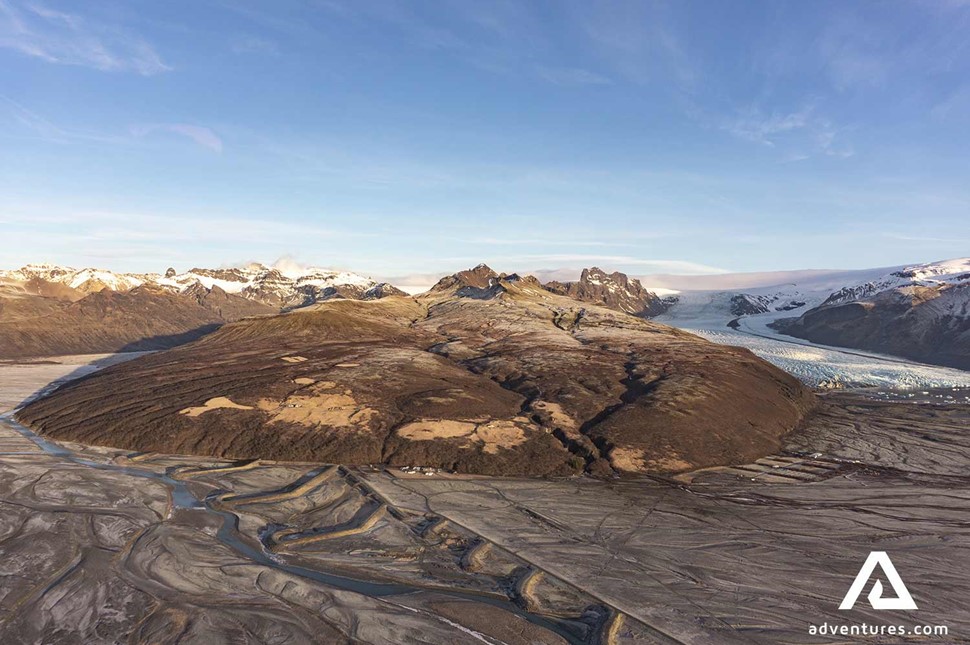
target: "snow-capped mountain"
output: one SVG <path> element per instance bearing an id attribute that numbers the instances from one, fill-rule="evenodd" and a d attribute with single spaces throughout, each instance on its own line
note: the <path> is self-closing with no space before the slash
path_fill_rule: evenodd
<path id="1" fill-rule="evenodd" d="M 970 259 L 956 259 L 940 262 L 904 267 L 872 280 L 847 286 L 830 294 L 822 304 L 827 305 L 840 304 L 869 298 L 887 290 L 910 286 L 933 287 L 959 283 L 970 279 Z"/>
<path id="2" fill-rule="evenodd" d="M 210 290 L 214 288 L 258 302 L 283 309 L 290 309 L 333 298 L 372 299 L 402 293 L 394 287 L 354 273 L 314 268 L 298 269 L 280 269 L 258 264 L 252 264 L 239 268 L 217 269 L 194 268 L 181 274 L 170 268 L 165 274 L 129 274 L 89 268 L 79 269 L 39 263 L 8 271 L 0 271 L 0 283 L 21 288 L 26 292 L 42 295 L 55 295 L 75 299 L 107 289 L 114 291 L 126 291 L 142 286 L 157 287 L 171 292 L 182 293 L 199 285 Z"/>
<path id="3" fill-rule="evenodd" d="M 141 285 L 149 279 L 147 275 L 133 274 L 120 274 L 100 269 L 86 268 L 80 270 L 49 264 L 31 264 L 15 270 L 0 270 L 0 282 L 10 284 L 36 282 L 40 281 L 52 284 L 62 285 L 83 295 L 100 291 L 106 288 L 115 291 L 126 291 Z"/>
<path id="4" fill-rule="evenodd" d="M 818 343 L 844 346 L 898 355 L 920 361 L 970 370 L 970 258 L 906 267 L 872 281 L 847 286 L 829 295 L 821 304 L 806 311 L 795 319 L 775 321 L 773 327 L 783 333 Z"/>
<path id="5" fill-rule="evenodd" d="M 655 320 L 689 328 L 737 325 L 752 333 L 773 335 L 779 332 L 821 344 L 848 347 L 901 356 L 919 361 L 970 369 L 970 257 L 923 264 L 854 271 L 813 272 L 797 282 L 732 290 L 681 291 L 666 298 L 670 309 Z"/>
<path id="6" fill-rule="evenodd" d="M 661 319 L 728 320 L 743 316 L 766 316 L 771 319 L 797 316 L 817 306 L 850 302 L 871 297 L 881 292 L 905 286 L 922 286 L 927 287 L 957 283 L 967 280 L 970 273 L 970 259 L 956 259 L 938 262 L 861 270 L 796 272 L 794 279 L 781 283 L 733 288 L 729 286 L 718 289 L 692 289 L 690 277 L 681 278 L 686 288 L 655 291 L 670 293 L 663 298 L 670 305 L 669 310 Z M 729 284 L 732 276 L 717 276 L 721 282 Z M 738 282 L 746 281 L 747 274 L 737 274 Z M 704 277 L 698 277 L 698 282 L 704 282 Z M 648 284 L 647 289 L 655 290 Z"/>

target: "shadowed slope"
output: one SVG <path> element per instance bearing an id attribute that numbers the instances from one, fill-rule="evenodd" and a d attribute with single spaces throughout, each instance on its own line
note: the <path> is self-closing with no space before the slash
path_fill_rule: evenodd
<path id="1" fill-rule="evenodd" d="M 0 299 L 0 358 L 8 358 L 163 349 L 192 340 L 212 331 L 227 321 L 253 315 L 272 313 L 272 308 L 225 293 L 217 287 L 210 290 L 201 287 L 179 294 L 148 287 L 139 287 L 126 292 L 103 290 L 71 302 L 38 296 L 19 294 L 16 298 Z"/>

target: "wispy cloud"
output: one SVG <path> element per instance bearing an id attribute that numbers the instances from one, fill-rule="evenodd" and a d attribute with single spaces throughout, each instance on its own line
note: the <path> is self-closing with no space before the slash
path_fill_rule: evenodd
<path id="1" fill-rule="evenodd" d="M 43 139 L 52 142 L 65 143 L 71 138 L 70 134 L 40 115 L 8 97 L 0 96 L 0 105 L 4 106 L 6 110 L 16 123 L 39 136 Z"/>
<path id="2" fill-rule="evenodd" d="M 816 44 L 821 61 L 833 87 L 840 92 L 856 92 L 876 89 L 901 88 L 908 94 L 919 94 L 921 90 L 933 91 L 933 81 L 936 77 L 965 70 L 966 56 L 970 49 L 966 36 L 970 23 L 969 3 L 955 1 L 934 0 L 920 3 L 906 3 L 912 11 L 907 17 L 913 21 L 903 30 L 897 21 L 901 15 L 894 11 L 868 13 L 859 10 L 859 5 L 844 2 L 828 21 Z"/>
<path id="3" fill-rule="evenodd" d="M 574 20 L 584 34 L 593 54 L 625 79 L 637 83 L 665 81 L 682 90 L 692 88 L 697 79 L 697 69 L 684 45 L 675 17 L 676 10 L 660 2 L 645 2 L 638 0 L 620 0 L 612 3 L 573 2 L 570 6 Z"/>
<path id="4" fill-rule="evenodd" d="M 726 269 L 685 260 L 645 259 L 633 256 L 590 254 L 536 254 L 494 258 L 498 263 L 515 263 L 535 266 L 539 264 L 557 266 L 589 266 L 593 264 L 602 265 L 606 267 L 635 267 L 639 269 L 647 269 L 653 272 L 664 272 L 682 274 L 708 274 L 727 273 Z M 455 258 L 455 260 L 469 260 L 466 258 Z"/>
<path id="5" fill-rule="evenodd" d="M 275 249 L 290 247 L 294 239 L 319 244 L 336 239 L 365 236 L 358 231 L 343 231 L 311 223 L 277 221 L 270 218 L 227 217 L 211 213 L 191 216 L 91 209 L 62 209 L 21 207 L 4 205 L 4 226 L 11 245 L 22 242 L 21 248 L 37 252 L 36 245 L 29 244 L 31 237 L 43 230 L 45 242 L 44 254 L 57 261 L 59 257 L 76 256 L 83 263 L 120 257 L 133 257 L 160 263 L 172 262 L 185 258 L 193 262 L 204 262 L 205 258 L 194 256 L 201 249 L 223 255 L 237 254 L 240 249 L 251 249 L 252 240 L 258 239 L 264 252 L 273 253 Z"/>
<path id="6" fill-rule="evenodd" d="M 181 123 L 164 123 L 160 124 L 151 124 L 135 125 L 130 128 L 132 134 L 137 137 L 144 137 L 156 132 L 165 132 L 189 138 L 197 144 L 215 152 L 221 153 L 223 149 L 223 143 L 220 137 L 208 127 Z"/>
<path id="7" fill-rule="evenodd" d="M 52 122 L 37 112 L 28 108 L 8 97 L 0 95 L 0 114 L 6 113 L 11 117 L 13 122 L 23 130 L 30 133 L 34 137 L 50 143 L 66 144 L 85 141 L 107 143 L 123 143 L 125 138 L 93 132 L 82 131 L 63 127 Z"/>
<path id="8" fill-rule="evenodd" d="M 498 246 L 525 246 L 534 247 L 540 244 L 544 246 L 571 247 L 612 247 L 633 246 L 631 242 L 616 242 L 601 240 L 589 240 L 571 239 L 557 240 L 544 238 L 539 242 L 532 238 L 513 238 L 475 237 L 473 238 L 453 238 L 457 241 L 468 242 L 476 244 Z"/>
<path id="9" fill-rule="evenodd" d="M 106 71 L 127 71 L 148 76 L 172 70 L 149 43 L 139 36 L 131 33 L 118 26 L 95 23 L 79 15 L 55 10 L 36 2 L 22 2 L 15 0 L 0 0 L 0 48 L 12 49 L 22 54 L 52 63 L 80 66 Z"/>
<path id="10" fill-rule="evenodd" d="M 945 121 L 953 117 L 961 117 L 970 113 L 970 84 L 958 88 L 931 109 L 931 114 L 934 118 Z"/>
<path id="11" fill-rule="evenodd" d="M 112 144 L 131 144 L 156 132 L 168 133 L 187 138 L 200 146 L 218 153 L 223 151 L 223 141 L 211 128 L 192 124 L 176 123 L 138 124 L 129 127 L 127 134 L 115 134 L 80 130 L 62 126 L 51 121 L 44 116 L 5 96 L 0 95 L 0 115 L 8 114 L 21 131 L 28 132 L 35 138 L 51 143 L 66 144 L 93 142 Z"/>
<path id="12" fill-rule="evenodd" d="M 759 107 L 749 108 L 734 116 L 721 118 L 717 123 L 717 127 L 740 139 L 774 148 L 785 148 L 787 162 L 806 159 L 815 154 L 820 154 L 837 157 L 851 157 L 854 153 L 854 149 L 839 138 L 839 129 L 828 119 L 817 114 L 816 108 L 810 103 L 794 111 L 765 113 Z"/>
<path id="13" fill-rule="evenodd" d="M 811 107 L 805 107 L 798 111 L 785 114 L 773 113 L 769 115 L 763 115 L 758 109 L 749 110 L 747 114 L 734 119 L 725 120 L 720 127 L 739 138 L 773 147 L 775 146 L 775 137 L 780 134 L 805 128 L 810 124 Z"/>
<path id="14" fill-rule="evenodd" d="M 252 54 L 279 55 L 279 48 L 276 42 L 260 37 L 249 35 L 240 35 L 231 39 L 230 44 L 231 51 L 236 54 Z"/>
<path id="15" fill-rule="evenodd" d="M 462 2 L 440 2 L 433 12 L 422 11 L 414 4 L 373 1 L 366 3 L 325 2 L 317 6 L 327 9 L 339 19 L 352 21 L 358 25 L 373 22 L 384 24 L 413 47 L 442 51 L 482 71 L 503 76 L 531 76 L 555 85 L 580 87 L 612 84 L 614 79 L 585 65 L 565 61 L 578 53 L 584 57 L 591 48 L 589 42 L 564 50 L 546 37 L 546 27 L 538 12 L 521 3 L 507 2 L 474 3 Z"/>
<path id="16" fill-rule="evenodd" d="M 970 243 L 970 238 L 964 237 L 943 237 L 914 234 L 896 233 L 887 233 L 882 233 L 883 237 L 901 241 L 936 244 L 965 244 Z"/>
<path id="17" fill-rule="evenodd" d="M 842 20 L 830 26 L 822 35 L 819 42 L 820 53 L 826 64 L 828 74 L 836 88 L 840 90 L 862 86 L 878 86 L 886 81 L 892 65 L 892 57 L 880 53 L 881 39 L 872 28 L 846 20 Z"/>
<path id="18" fill-rule="evenodd" d="M 537 73 L 540 78 L 556 85 L 571 86 L 607 85 L 612 84 L 612 80 L 606 77 L 582 68 L 563 68 L 540 66 L 537 69 Z"/>

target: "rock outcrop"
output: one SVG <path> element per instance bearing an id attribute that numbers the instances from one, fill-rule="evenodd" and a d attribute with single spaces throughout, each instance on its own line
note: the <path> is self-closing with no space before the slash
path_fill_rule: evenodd
<path id="1" fill-rule="evenodd" d="M 616 272 L 609 274 L 596 267 L 583 270 L 579 281 L 563 282 L 554 281 L 544 284 L 545 288 L 551 292 L 585 302 L 593 303 L 641 317 L 649 318 L 663 313 L 666 308 L 665 302 L 655 294 L 646 290 L 638 280 L 630 278 L 624 273 Z"/>

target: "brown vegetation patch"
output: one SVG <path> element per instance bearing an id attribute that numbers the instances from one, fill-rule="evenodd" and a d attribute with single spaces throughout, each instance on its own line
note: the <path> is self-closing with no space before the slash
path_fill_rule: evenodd
<path id="1" fill-rule="evenodd" d="M 561 429 L 569 435 L 578 430 L 580 424 L 571 416 L 565 412 L 561 404 L 545 401 L 536 401 L 531 405 L 534 410 L 548 414 L 552 427 Z"/>
<path id="2" fill-rule="evenodd" d="M 496 421 L 478 426 L 475 436 L 482 441 L 484 452 L 491 454 L 497 453 L 499 448 L 511 449 L 522 444 L 526 441 L 526 433 L 522 427 L 511 421 Z"/>
<path id="3" fill-rule="evenodd" d="M 468 448 L 479 446 L 485 453 L 496 454 L 499 448 L 511 449 L 524 443 L 527 437 L 524 428 L 514 421 L 504 420 L 481 422 L 424 419 L 404 425 L 396 431 L 400 437 L 416 441 L 431 441 L 443 439 L 465 439 Z"/>
<path id="4" fill-rule="evenodd" d="M 676 472 L 690 469 L 692 467 L 690 463 L 680 458 L 675 451 L 662 457 L 652 458 L 642 449 L 623 447 L 614 447 L 610 452 L 609 457 L 611 465 L 618 470 L 628 472 Z"/>
<path id="5" fill-rule="evenodd" d="M 259 409 L 270 414 L 270 423 L 293 423 L 305 426 L 351 427 L 366 426 L 377 413 L 374 409 L 359 404 L 350 394 L 350 389 L 344 393 L 315 392 L 309 395 L 294 394 L 281 401 L 262 399 L 257 403 Z M 318 385 L 333 385 L 327 382 Z"/>
<path id="6" fill-rule="evenodd" d="M 253 407 L 238 404 L 223 396 L 208 399 L 203 406 L 190 407 L 180 410 L 180 414 L 192 417 L 197 417 L 207 412 L 218 409 L 229 409 L 252 410 Z"/>
<path id="7" fill-rule="evenodd" d="M 478 424 L 464 421 L 446 420 L 422 420 L 407 424 L 397 430 L 397 434 L 403 438 L 419 441 L 429 441 L 433 440 L 470 437 L 476 430 Z"/>

